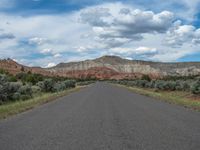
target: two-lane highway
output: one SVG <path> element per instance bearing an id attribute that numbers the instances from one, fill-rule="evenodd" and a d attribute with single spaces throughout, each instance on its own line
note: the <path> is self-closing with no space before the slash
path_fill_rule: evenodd
<path id="1" fill-rule="evenodd" d="M 0 150 L 200 150 L 200 113 L 177 106 L 168 104 L 160 101 L 133 93 L 124 88 L 117 87 L 106 83 L 98 83 L 75 93 L 73 93 L 58 100 L 41 106 L 29 111 L 10 118 L 9 119 L 0 121 Z"/>

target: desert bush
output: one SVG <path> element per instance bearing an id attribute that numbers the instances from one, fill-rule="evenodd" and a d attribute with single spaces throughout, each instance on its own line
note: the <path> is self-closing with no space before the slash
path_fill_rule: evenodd
<path id="1" fill-rule="evenodd" d="M 45 88 L 44 83 L 43 81 L 38 81 L 40 82 L 36 83 L 36 86 L 40 87 L 41 90 L 44 91 L 44 86 Z"/>
<path id="2" fill-rule="evenodd" d="M 47 92 L 53 92 L 54 84 L 55 84 L 53 80 L 51 79 L 45 79 L 44 82 L 44 90 Z"/>
<path id="3" fill-rule="evenodd" d="M 68 88 L 74 88 L 76 85 L 76 81 L 74 80 L 66 80 L 65 82 L 64 80 L 65 87 Z"/>
<path id="4" fill-rule="evenodd" d="M 146 86 L 148 82 L 147 80 L 146 80 L 137 80 L 136 82 L 136 86 L 141 87 L 148 87 Z"/>
<path id="5" fill-rule="evenodd" d="M 164 90 L 165 88 L 165 81 L 159 80 L 158 79 L 155 83 L 155 88 L 158 90 Z"/>
<path id="6" fill-rule="evenodd" d="M 200 80 L 197 81 L 193 84 L 191 88 L 191 92 L 194 94 L 200 94 Z"/>
<path id="7" fill-rule="evenodd" d="M 1 85 L 5 84 L 8 80 L 7 76 L 3 74 L 0 74 L 0 85 Z"/>
<path id="8" fill-rule="evenodd" d="M 5 101 L 7 100 L 7 93 L 5 87 L 2 85 L 0 85 L 0 104 L 1 104 Z"/>
<path id="9" fill-rule="evenodd" d="M 172 81 L 164 81 L 163 91 L 164 90 L 169 90 L 173 91 L 176 90 L 176 82 Z"/>
<path id="10" fill-rule="evenodd" d="M 66 86 L 64 82 L 58 82 L 56 83 L 55 83 L 53 88 L 53 92 L 57 92 L 62 91 L 66 89 Z"/>
<path id="11" fill-rule="evenodd" d="M 5 85 L 4 85 L 6 89 L 7 95 L 8 100 L 16 100 L 14 96 L 15 93 L 19 91 L 18 90 L 22 87 L 22 83 L 20 82 L 9 82 Z"/>
<path id="12" fill-rule="evenodd" d="M 32 90 L 31 86 L 29 85 L 24 85 L 20 87 L 18 91 L 21 95 L 21 99 L 23 100 L 31 98 L 33 93 Z"/>
<path id="13" fill-rule="evenodd" d="M 152 81 L 148 83 L 148 88 L 155 88 L 155 85 L 156 81 L 154 80 L 150 80 Z"/>
<path id="14" fill-rule="evenodd" d="M 14 93 L 18 91 L 22 85 L 22 83 L 20 82 L 11 82 L 7 83 L 8 85 L 8 90 L 10 93 Z"/>
<path id="15" fill-rule="evenodd" d="M 31 87 L 32 91 L 34 94 L 39 93 L 43 90 L 38 86 L 35 85 Z"/>
<path id="16" fill-rule="evenodd" d="M 183 82 L 181 85 L 183 91 L 189 91 L 191 87 L 189 83 L 187 82 Z"/>
<path id="17" fill-rule="evenodd" d="M 19 100 L 21 96 L 22 95 L 18 92 L 16 92 L 12 95 L 12 99 L 15 100 Z"/>

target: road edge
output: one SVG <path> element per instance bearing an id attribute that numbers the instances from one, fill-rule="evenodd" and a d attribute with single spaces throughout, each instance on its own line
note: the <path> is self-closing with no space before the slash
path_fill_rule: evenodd
<path id="1" fill-rule="evenodd" d="M 112 84 L 112 85 L 128 89 L 130 91 L 138 94 L 152 98 L 154 98 L 156 100 L 162 101 L 167 103 L 176 105 L 181 106 L 188 109 L 195 111 L 200 112 L 200 102 L 196 101 L 191 101 L 188 99 L 178 98 L 178 99 L 168 96 L 164 95 L 161 93 L 156 92 L 145 89 L 135 87 L 131 87 L 123 85 L 117 84 Z"/>
<path id="2" fill-rule="evenodd" d="M 64 91 L 56 93 L 46 93 L 39 96 L 33 98 L 29 100 L 23 101 L 18 101 L 13 103 L 7 104 L 0 106 L 0 120 L 6 119 L 10 117 L 21 113 L 35 108 L 41 105 L 57 100 L 62 97 L 66 96 L 71 93 L 79 91 L 88 86 L 79 86 L 72 89 L 68 89 Z"/>

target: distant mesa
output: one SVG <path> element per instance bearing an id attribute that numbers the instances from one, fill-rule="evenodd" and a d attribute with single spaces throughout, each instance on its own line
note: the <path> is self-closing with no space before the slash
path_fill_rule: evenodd
<path id="1" fill-rule="evenodd" d="M 161 78 L 165 76 L 183 76 L 200 75 L 200 62 L 186 62 L 172 63 L 152 62 L 148 61 L 132 60 L 124 59 L 120 57 L 116 56 L 105 56 L 92 60 L 88 60 L 77 62 L 61 63 L 53 67 L 49 68 L 29 67 L 19 64 L 12 59 L 8 59 L 0 60 L 0 68 L 5 70 L 12 74 L 16 74 L 22 72 L 30 72 L 40 74 L 47 76 L 58 76 L 74 78 L 86 78 L 109 79 L 130 79 L 139 78 L 144 75 L 148 75 L 152 78 Z"/>

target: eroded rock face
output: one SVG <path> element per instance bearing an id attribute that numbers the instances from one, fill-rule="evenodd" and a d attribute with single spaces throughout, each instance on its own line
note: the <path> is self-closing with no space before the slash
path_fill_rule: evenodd
<path id="1" fill-rule="evenodd" d="M 196 62 L 197 63 L 166 63 L 152 62 L 132 60 L 123 59 L 119 57 L 115 56 L 104 56 L 93 60 L 88 60 L 79 62 L 67 63 L 63 63 L 56 66 L 48 69 L 51 72 L 56 72 L 63 75 L 63 76 L 67 76 L 73 72 L 73 71 L 77 73 L 75 74 L 79 74 L 79 73 L 83 76 L 85 76 L 81 74 L 93 74 L 90 76 L 95 76 L 96 74 L 96 77 L 101 78 L 98 74 L 100 73 L 102 68 L 112 69 L 112 72 L 109 77 L 107 75 L 107 78 L 114 79 L 114 78 L 118 79 L 125 78 L 134 78 L 139 77 L 144 74 L 150 75 L 150 77 L 155 78 L 157 78 L 169 75 L 172 76 L 183 76 L 196 75 L 200 75 L 200 63 Z M 95 73 L 91 73 L 93 68 Z M 102 73 L 102 78 L 104 77 Z M 97 68 L 99 68 L 98 72 Z"/>
<path id="2" fill-rule="evenodd" d="M 160 78 L 167 75 L 172 76 L 183 76 L 196 75 L 200 75 L 200 62 L 178 63 L 168 63 L 152 62 L 135 60 L 131 60 L 123 59 L 119 57 L 115 56 L 105 56 L 92 60 L 88 60 L 79 62 L 61 63 L 54 67 L 50 68 L 30 67 L 24 66 L 17 63 L 10 59 L 0 61 L 0 68 L 2 68 L 13 74 L 16 74 L 20 72 L 26 72 L 31 71 L 32 73 L 36 73 L 49 76 L 60 76 L 74 78 L 87 78 L 110 79 L 128 79 L 139 78 L 144 74 L 148 75 L 152 78 Z"/>

